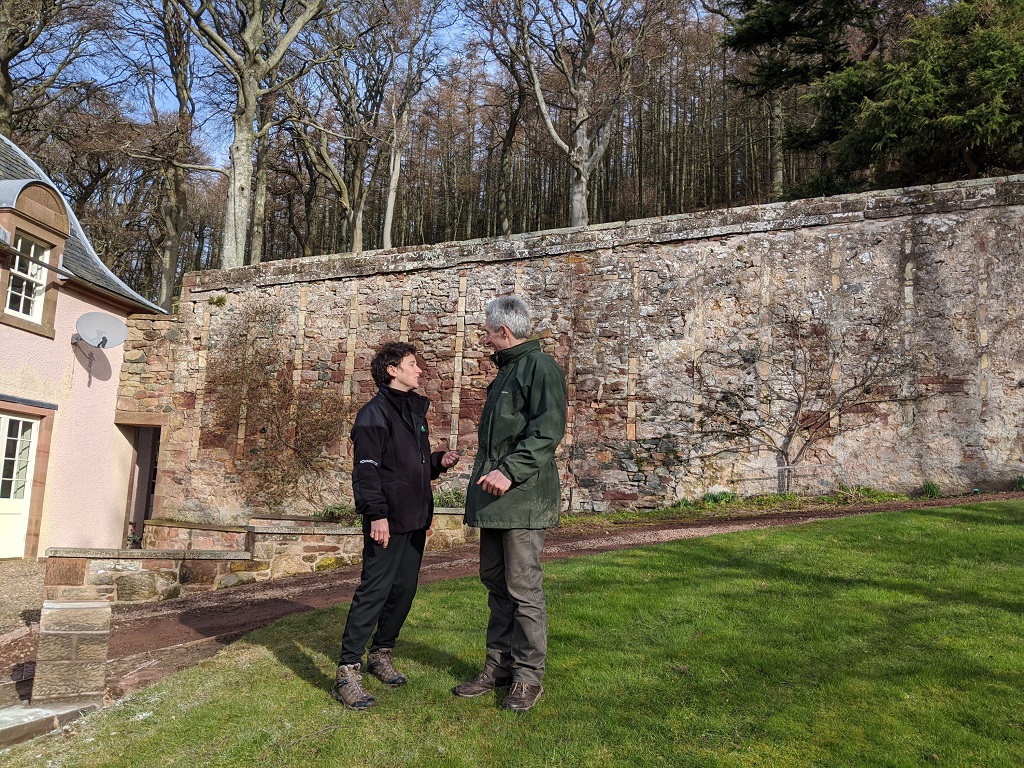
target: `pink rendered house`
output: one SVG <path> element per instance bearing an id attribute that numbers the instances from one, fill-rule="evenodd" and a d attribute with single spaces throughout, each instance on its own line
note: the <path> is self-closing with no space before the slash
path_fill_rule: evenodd
<path id="1" fill-rule="evenodd" d="M 0 135 L 0 451 L 0 558 L 40 558 L 48 547 L 124 547 L 128 540 L 131 520 L 143 515 L 157 444 L 155 427 L 115 424 L 116 397 L 124 347 L 93 346 L 73 339 L 82 316 L 90 312 L 115 326 L 135 313 L 164 313 L 117 278 L 98 258 L 73 212 L 45 173 L 14 144 Z"/>

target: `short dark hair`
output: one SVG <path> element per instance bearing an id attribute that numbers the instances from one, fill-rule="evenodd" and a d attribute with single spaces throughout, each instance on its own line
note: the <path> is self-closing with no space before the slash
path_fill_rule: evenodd
<path id="1" fill-rule="evenodd" d="M 371 374 L 376 384 L 380 387 L 388 386 L 393 378 L 386 369 L 391 366 L 399 366 L 402 360 L 409 355 L 416 355 L 416 349 L 412 344 L 405 342 L 387 342 L 377 352 L 371 362 Z"/>

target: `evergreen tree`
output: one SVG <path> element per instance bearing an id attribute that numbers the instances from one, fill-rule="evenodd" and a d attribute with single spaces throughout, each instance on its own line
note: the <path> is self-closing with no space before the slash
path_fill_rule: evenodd
<path id="1" fill-rule="evenodd" d="M 810 99 L 819 111 L 821 128 L 837 135 L 830 148 L 837 170 L 834 186 L 891 186 L 1024 171 L 1024 0 L 965 0 L 948 5 L 935 17 L 920 19 L 893 61 L 869 60 L 824 77 Z"/>
<path id="2" fill-rule="evenodd" d="M 826 74 L 844 69 L 852 63 L 849 29 L 866 24 L 877 11 L 861 0 L 819 0 L 810 3 L 793 0 L 734 0 L 726 5 L 726 13 L 731 22 L 723 40 L 730 49 L 750 56 L 747 73 L 739 78 L 739 84 L 750 93 L 763 96 L 799 85 L 806 85 L 816 81 Z"/>

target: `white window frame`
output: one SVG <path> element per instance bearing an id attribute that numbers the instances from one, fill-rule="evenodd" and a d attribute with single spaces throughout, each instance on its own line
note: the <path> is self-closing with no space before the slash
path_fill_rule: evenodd
<path id="1" fill-rule="evenodd" d="M 38 440 L 40 418 L 16 414 L 0 413 L 0 480 L 0 499 L 14 501 L 22 501 L 27 504 L 30 500 L 34 473 L 35 457 Z M 9 434 L 12 422 L 16 422 L 28 430 L 17 437 Z M 8 455 L 12 439 L 16 450 L 13 456 Z"/>
<path id="2" fill-rule="evenodd" d="M 42 323 L 47 275 L 45 267 L 38 262 L 48 262 L 49 249 L 46 245 L 24 235 L 20 231 L 15 234 L 13 245 L 18 254 L 12 257 L 4 305 L 6 313 L 37 323 Z M 23 288 L 31 289 L 31 295 L 24 290 L 16 291 L 16 284 L 19 280 Z M 24 312 L 25 302 L 29 303 L 29 312 Z M 29 258 L 37 260 L 33 262 Z"/>

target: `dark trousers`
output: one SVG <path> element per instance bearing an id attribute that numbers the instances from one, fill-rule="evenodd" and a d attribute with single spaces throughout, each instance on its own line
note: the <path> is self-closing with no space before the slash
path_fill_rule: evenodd
<path id="1" fill-rule="evenodd" d="M 391 535 L 388 547 L 384 548 L 372 540 L 368 534 L 364 535 L 361 581 L 354 594 L 343 636 L 340 664 L 351 665 L 361 662 L 367 643 L 374 634 L 370 651 L 394 648 L 397 638 L 411 607 L 416 592 L 419 571 L 426 538 L 426 530 L 420 530 L 403 534 Z"/>
<path id="2" fill-rule="evenodd" d="M 544 675 L 547 649 L 547 622 L 540 556 L 546 533 L 545 529 L 484 529 L 480 530 L 480 579 L 487 589 L 490 612 L 486 638 L 487 653 L 484 670 L 495 676 L 511 676 L 514 680 L 540 686 Z"/>

